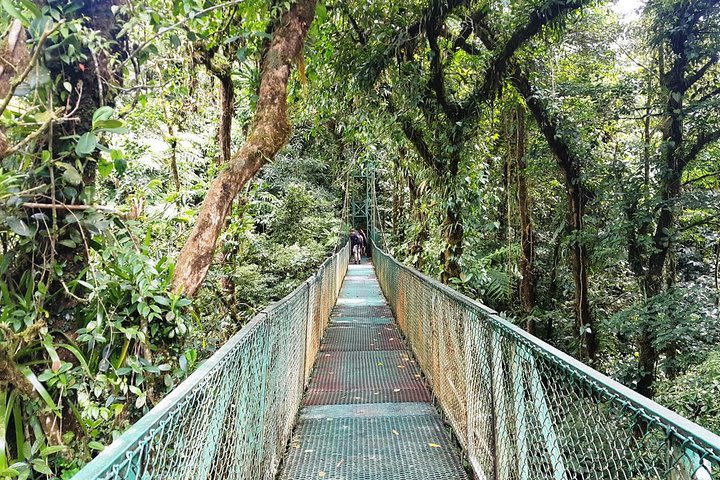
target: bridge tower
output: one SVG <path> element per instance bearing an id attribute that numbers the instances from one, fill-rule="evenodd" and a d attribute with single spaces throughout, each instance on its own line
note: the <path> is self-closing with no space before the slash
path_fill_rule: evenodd
<path id="1" fill-rule="evenodd" d="M 372 206 L 375 199 L 375 170 L 373 162 L 366 162 L 362 163 L 358 162 L 350 175 L 349 190 L 350 188 L 350 217 L 351 227 L 363 229 L 366 232 L 374 232 L 376 223 L 375 220 L 374 210 Z"/>

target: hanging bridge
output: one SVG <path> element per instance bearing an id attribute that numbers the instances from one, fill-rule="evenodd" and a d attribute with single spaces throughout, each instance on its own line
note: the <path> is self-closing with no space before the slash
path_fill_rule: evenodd
<path id="1" fill-rule="evenodd" d="M 720 438 L 706 430 L 621 385 L 505 321 L 492 310 L 402 264 L 373 245 L 371 262 L 348 266 L 349 249 L 347 245 L 325 261 L 316 274 L 289 295 L 260 313 L 171 393 L 75 476 L 76 480 L 155 479 L 409 480 L 414 479 L 552 480 L 591 479 L 720 479 Z"/>

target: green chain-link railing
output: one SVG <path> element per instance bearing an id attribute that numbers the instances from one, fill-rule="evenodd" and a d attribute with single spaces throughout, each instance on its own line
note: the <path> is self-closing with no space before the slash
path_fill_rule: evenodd
<path id="1" fill-rule="evenodd" d="M 373 248 L 373 259 L 381 286 L 411 347 L 439 403 L 464 450 L 477 478 L 498 480 L 643 479 L 703 480 L 720 479 L 720 437 L 634 392 L 512 325 L 484 306 L 398 262 L 380 250 Z"/>
<path id="2" fill-rule="evenodd" d="M 323 263 L 318 272 L 285 298 L 265 309 L 196 370 L 193 374 L 75 476 L 74 480 L 121 479 L 271 479 L 275 477 L 279 463 L 286 449 L 304 389 L 348 265 L 349 249 L 347 245 Z"/>

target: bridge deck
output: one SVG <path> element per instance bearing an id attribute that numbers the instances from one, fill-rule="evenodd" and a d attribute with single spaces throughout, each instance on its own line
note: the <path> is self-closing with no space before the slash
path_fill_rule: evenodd
<path id="1" fill-rule="evenodd" d="M 350 265 L 320 350 L 280 477 L 284 480 L 324 479 L 329 480 L 356 480 L 467 479 L 458 448 L 450 437 L 448 428 L 430 402 L 431 397 L 412 354 L 403 340 L 379 286 L 372 264 Z"/>

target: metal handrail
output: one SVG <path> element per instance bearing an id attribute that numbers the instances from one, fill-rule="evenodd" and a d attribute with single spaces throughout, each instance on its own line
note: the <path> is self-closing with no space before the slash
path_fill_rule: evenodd
<path id="1" fill-rule="evenodd" d="M 373 242 L 374 255 L 380 255 L 400 269 L 415 277 L 416 279 L 458 302 L 482 314 L 482 318 L 494 328 L 501 330 L 560 370 L 568 373 L 575 381 L 629 411 L 633 417 L 641 419 L 646 427 L 655 426 L 663 430 L 668 437 L 673 437 L 677 445 L 695 452 L 701 461 L 711 461 L 717 469 L 720 464 L 720 436 L 706 429 L 632 390 L 523 330 L 517 326 L 500 317 L 497 312 L 407 265 L 400 263 Z M 394 302 L 390 298 L 390 303 L 394 308 Z"/>
<path id="2" fill-rule="evenodd" d="M 309 295 L 311 285 L 315 282 L 322 282 L 323 271 L 331 277 L 334 283 L 328 285 L 332 298 L 327 303 L 333 303 L 339 291 L 339 283 L 335 277 L 337 269 L 342 272 L 347 266 L 349 252 L 347 244 L 326 259 L 314 274 L 282 299 L 268 306 L 256 315 L 209 358 L 202 363 L 194 372 L 167 395 L 154 407 L 100 453 L 72 478 L 76 480 L 86 480 L 132 478 L 142 478 L 120 472 L 124 469 L 133 470 L 131 463 L 146 461 L 142 457 L 147 454 L 142 449 L 171 422 L 179 416 L 192 414 L 183 410 L 196 394 L 200 393 L 212 375 L 221 371 L 228 362 L 237 360 L 235 357 L 246 342 L 262 328 L 267 318 L 280 309 L 285 307 L 305 291 L 308 291 L 305 321 L 308 325 L 313 320 L 309 314 L 313 308 L 319 308 L 319 305 L 311 305 L 313 301 Z M 306 383 L 304 358 L 297 366 Z M 303 353 L 310 342 L 309 337 L 311 333 L 307 333 L 303 349 Z M 177 478 L 185 478 L 181 473 L 177 471 Z M 328 319 L 319 319 L 321 323 Z M 313 329 L 304 328 L 308 332 Z"/>

